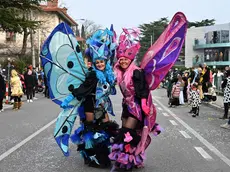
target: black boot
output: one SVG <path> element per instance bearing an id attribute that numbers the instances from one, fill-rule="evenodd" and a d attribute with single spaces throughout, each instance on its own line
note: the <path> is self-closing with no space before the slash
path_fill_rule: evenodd
<path id="1" fill-rule="evenodd" d="M 218 119 L 228 119 L 227 115 L 224 114 L 223 116 Z"/>
<path id="2" fill-rule="evenodd" d="M 224 103 L 224 116 L 218 119 L 227 119 L 228 118 L 228 114 L 229 104 L 228 103 Z"/>

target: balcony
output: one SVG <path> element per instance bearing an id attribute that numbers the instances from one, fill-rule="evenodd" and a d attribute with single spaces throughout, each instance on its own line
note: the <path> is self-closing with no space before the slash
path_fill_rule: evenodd
<path id="1" fill-rule="evenodd" d="M 199 66 L 199 64 L 205 63 L 209 66 L 230 66 L 230 61 L 210 61 L 209 59 L 209 61 L 204 58 L 204 56 L 202 56 L 198 58 L 194 57 L 193 60 L 193 66 Z M 223 59 L 228 59 L 228 57 L 227 57 Z"/>
<path id="2" fill-rule="evenodd" d="M 196 50 L 200 49 L 213 48 L 223 48 L 230 47 L 230 42 L 215 43 L 209 42 L 211 43 L 207 44 L 205 39 L 196 39 L 195 38 L 194 43 L 193 49 Z"/>

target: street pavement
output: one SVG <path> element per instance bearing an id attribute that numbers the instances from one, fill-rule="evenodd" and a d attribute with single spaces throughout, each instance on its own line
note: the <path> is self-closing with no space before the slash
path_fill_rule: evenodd
<path id="1" fill-rule="evenodd" d="M 168 108 L 166 93 L 165 89 L 158 89 L 152 93 L 154 104 L 156 105 L 158 114 L 157 121 L 163 128 L 163 132 L 158 137 L 152 136 L 152 142 L 147 151 L 147 158 L 144 169 L 132 170 L 142 172 L 230 172 L 230 130 L 220 128 L 220 125 L 226 122 L 226 120 L 217 119 L 223 115 L 223 111 L 206 106 L 200 106 L 200 116 L 194 119 L 188 112 L 191 108 L 185 105 L 177 108 Z M 32 103 L 24 103 L 22 109 L 18 111 L 13 111 L 9 108 L 0 114 L 0 172 L 89 172 L 110 171 L 110 169 L 98 169 L 85 166 L 82 159 L 76 150 L 76 146 L 71 143 L 70 148 L 71 152 L 69 157 L 64 157 L 53 137 L 54 126 L 56 118 L 61 109 L 49 99 L 44 98 L 41 96 Z M 121 95 L 119 90 L 117 96 L 111 96 L 116 114 L 116 118 L 110 117 L 120 123 L 121 105 Z"/>

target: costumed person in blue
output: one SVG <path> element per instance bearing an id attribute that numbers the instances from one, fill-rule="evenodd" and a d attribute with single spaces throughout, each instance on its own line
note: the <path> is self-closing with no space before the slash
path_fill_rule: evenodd
<path id="1" fill-rule="evenodd" d="M 88 68 L 84 62 L 80 47 L 72 30 L 66 23 L 60 23 L 53 31 L 47 39 L 44 44 L 40 55 L 46 78 L 49 91 L 49 96 L 53 102 L 59 105 L 62 109 L 57 120 L 54 132 L 54 138 L 65 156 L 69 156 L 69 138 L 71 138 L 72 142 L 78 145 L 78 149 L 86 164 L 95 167 L 107 167 L 111 164 L 108 156 L 110 152 L 110 137 L 115 136 L 118 128 L 118 125 L 114 122 L 110 121 L 108 114 L 114 115 L 111 101 L 108 95 L 115 94 L 115 78 L 112 69 L 110 59 L 114 54 L 114 51 L 116 47 L 113 28 L 104 30 L 100 30 L 96 32 L 87 40 L 88 48 L 86 51 L 86 55 L 90 58 L 93 63 L 91 68 Z M 74 134 L 72 134 L 72 129 L 74 125 L 75 121 L 78 116 L 80 117 L 80 127 L 75 130 Z"/>
<path id="2" fill-rule="evenodd" d="M 110 58 L 113 54 L 113 49 L 115 49 L 115 44 L 111 45 L 112 43 L 108 38 L 113 36 L 113 32 L 112 32 L 107 29 L 104 31 L 100 30 L 94 33 L 92 37 L 87 40 L 88 48 L 86 51 L 86 54 L 92 63 L 92 67 L 90 67 L 85 80 L 78 88 L 71 90 L 72 93 L 61 105 L 62 108 L 66 108 L 70 100 L 71 100 L 75 97 L 79 100 L 83 100 L 81 107 L 80 108 L 84 109 L 80 112 L 81 120 L 81 125 L 74 133 L 71 137 L 72 141 L 78 145 L 78 150 L 84 158 L 86 164 L 90 166 L 97 167 L 110 167 L 110 160 L 108 157 L 110 151 L 109 147 L 110 143 L 110 137 L 115 136 L 118 126 L 115 122 L 110 121 L 108 114 L 114 115 L 113 113 L 112 104 L 109 98 L 109 94 L 115 94 L 115 77 L 110 64 Z"/>

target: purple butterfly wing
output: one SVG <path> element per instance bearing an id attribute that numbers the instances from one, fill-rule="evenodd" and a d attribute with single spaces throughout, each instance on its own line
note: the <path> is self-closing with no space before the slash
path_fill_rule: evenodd
<path id="1" fill-rule="evenodd" d="M 176 13 L 171 21 L 165 30 L 158 39 L 148 50 L 142 59 L 141 68 L 144 69 L 146 76 L 146 80 L 149 86 L 149 90 L 153 90 L 158 87 L 158 86 L 169 70 L 174 64 L 176 61 L 179 55 L 182 48 L 184 42 L 187 29 L 187 20 L 184 14 L 180 12 Z"/>

